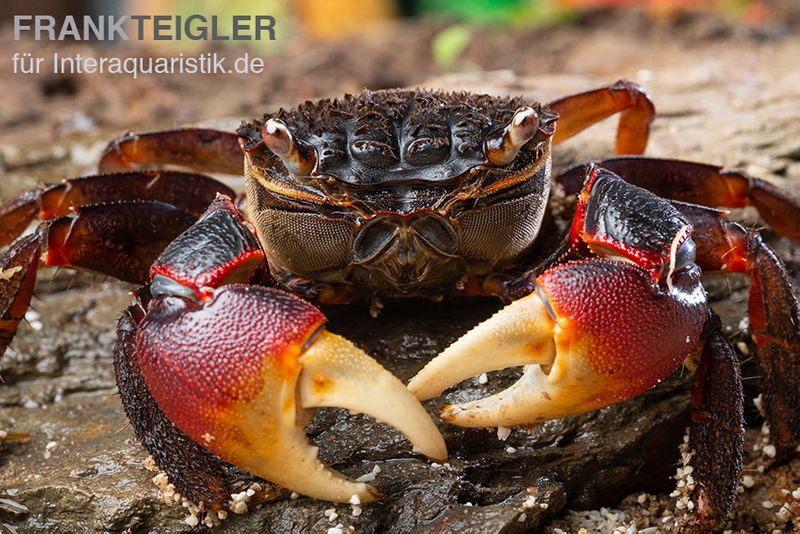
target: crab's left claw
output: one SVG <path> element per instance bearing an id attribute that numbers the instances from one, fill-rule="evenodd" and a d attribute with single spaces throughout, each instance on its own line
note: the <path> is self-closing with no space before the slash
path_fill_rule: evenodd
<path id="1" fill-rule="evenodd" d="M 396 428 L 407 437 L 417 451 L 440 462 L 448 457 L 444 442 L 429 414 L 399 380 L 350 342 L 324 329 L 325 318 L 316 307 L 279 289 L 236 283 L 248 280 L 263 262 L 263 255 L 254 236 L 228 200 L 220 198 L 196 224 L 172 243 L 155 263 L 147 313 L 137 326 L 135 353 L 144 382 L 161 411 L 189 438 L 228 462 L 302 495 L 337 502 L 348 502 L 354 494 L 367 503 L 381 496 L 375 487 L 349 479 L 320 462 L 316 448 L 308 442 L 304 429 L 312 407 L 341 407 L 367 414 Z"/>
<path id="2" fill-rule="evenodd" d="M 536 291 L 509 305 L 462 337 L 426 366 L 409 384 L 409 388 L 420 400 L 437 396 L 452 384 L 480 373 L 518 365 L 528 366 L 520 381 L 493 396 L 462 404 L 445 406 L 440 416 L 447 421 L 461 426 L 480 427 L 529 425 L 540 421 L 583 413 L 625 400 L 651 388 L 674 371 L 697 344 L 705 318 L 706 302 L 694 256 L 687 220 L 666 202 L 645 191 L 626 184 L 613 175 L 592 168 L 561 260 L 536 278 Z"/>
<path id="3" fill-rule="evenodd" d="M 484 372 L 519 365 L 528 366 L 520 380 L 509 388 L 492 396 L 463 404 L 445 406 L 441 417 L 452 424 L 473 427 L 518 426 L 588 412 L 635 396 L 655 385 L 674 371 L 691 351 L 697 342 L 702 325 L 705 296 L 699 285 L 699 273 L 696 267 L 675 281 L 672 292 L 653 288 L 647 272 L 636 266 L 616 261 L 590 259 L 572 262 L 550 269 L 537 278 L 537 291 L 511 304 L 455 342 L 411 380 L 409 388 L 420 400 L 434 397 L 456 382 Z"/>

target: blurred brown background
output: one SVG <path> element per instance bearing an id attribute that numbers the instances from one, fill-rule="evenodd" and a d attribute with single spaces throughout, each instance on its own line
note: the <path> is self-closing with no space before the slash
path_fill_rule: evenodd
<path id="1" fill-rule="evenodd" d="M 549 72 L 607 74 L 611 78 L 628 77 L 636 80 L 640 69 L 653 69 L 671 53 L 690 53 L 726 39 L 748 37 L 759 43 L 795 32 L 800 16 L 800 3 L 793 0 L 478 0 L 470 3 L 457 0 L 277 0 L 214 2 L 207 0 L 135 0 L 104 2 L 85 0 L 26 1 L 6 0 L 0 7 L 0 143 L 18 143 L 21 139 L 51 141 L 68 132 L 89 127 L 144 128 L 191 122 L 213 117 L 260 114 L 267 105 L 292 104 L 298 100 L 355 91 L 417 84 L 435 75 L 450 72 L 475 72 L 509 69 L 521 75 L 542 75 Z M 84 14 L 218 14 L 224 22 L 233 14 L 270 14 L 276 17 L 276 40 L 245 43 L 252 53 L 266 59 L 264 75 L 167 76 L 147 75 L 132 83 L 129 75 L 88 75 L 10 75 L 11 57 L 16 51 L 49 57 L 52 52 L 101 56 L 166 56 L 216 51 L 232 58 L 246 50 L 241 43 L 202 41 L 54 42 L 12 39 L 11 19 L 14 14 L 49 14 L 60 20 L 67 13 L 77 16 Z M 616 40 L 615 47 L 584 61 L 596 38 Z"/>

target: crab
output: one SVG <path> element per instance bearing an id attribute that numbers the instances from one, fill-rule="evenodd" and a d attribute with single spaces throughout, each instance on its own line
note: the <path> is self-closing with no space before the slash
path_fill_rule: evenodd
<path id="1" fill-rule="evenodd" d="M 243 470 L 303 495 L 336 502 L 379 500 L 378 488 L 348 479 L 321 462 L 303 430 L 314 408 L 334 406 L 368 414 L 399 429 L 418 452 L 440 463 L 447 458 L 445 443 L 421 401 L 438 396 L 451 385 L 491 370 L 524 365 L 523 378 L 507 389 L 487 398 L 445 407 L 439 415 L 445 422 L 466 427 L 524 426 L 599 409 L 639 395 L 672 374 L 683 362 L 694 369 L 691 438 L 697 520 L 709 526 L 729 512 L 739 479 L 743 443 L 742 386 L 736 354 L 723 335 L 700 281 L 701 271 L 748 273 L 750 280 L 749 318 L 763 379 L 766 411 L 780 459 L 789 457 L 800 442 L 798 306 L 784 265 L 757 233 L 725 219 L 725 208 L 753 205 L 772 229 L 800 240 L 800 202 L 761 179 L 707 164 L 642 157 L 656 110 L 644 88 L 623 81 L 541 105 L 518 98 L 424 90 L 386 90 L 306 103 L 242 124 L 236 133 L 194 128 L 123 134 L 109 144 L 99 161 L 99 173 L 26 192 L 0 205 L 0 244 L 10 246 L 0 260 L 0 351 L 5 351 L 25 313 L 40 266 L 62 266 L 102 273 L 140 286 L 118 323 L 113 359 L 122 403 L 137 437 L 183 496 L 214 509 L 230 494 Z M 437 298 L 459 296 L 497 297 L 508 305 L 446 348 L 405 385 L 348 340 L 327 330 L 319 306 L 410 297 Z M 620 114 L 615 157 L 569 168 L 551 181 L 551 146 L 614 114 Z M 563 237 L 542 230 L 552 182 L 577 199 L 575 213 Z M 244 174 L 246 195 L 240 196 L 214 178 L 193 172 L 145 168 L 150 165 L 183 167 L 195 172 Z M 36 218 L 42 221 L 32 233 L 23 234 Z"/>

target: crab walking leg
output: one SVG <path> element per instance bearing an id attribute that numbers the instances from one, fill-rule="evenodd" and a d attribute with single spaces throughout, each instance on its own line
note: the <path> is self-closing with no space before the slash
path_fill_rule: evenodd
<path id="1" fill-rule="evenodd" d="M 105 274 L 133 283 L 141 283 L 147 279 L 150 264 L 179 233 L 191 225 L 195 217 L 173 206 L 157 202 L 146 201 L 87 206 L 43 224 L 46 243 L 42 255 L 42 263 L 47 266 L 64 266 L 81 268 Z"/>
<path id="2" fill-rule="evenodd" d="M 166 416 L 181 432 L 225 461 L 293 491 L 319 499 L 346 503 L 355 493 L 364 503 L 380 498 L 380 492 L 372 486 L 350 480 L 320 462 L 316 448 L 308 442 L 303 426 L 313 406 L 339 406 L 369 414 L 403 432 L 418 451 L 442 462 L 448 457 L 439 430 L 414 396 L 396 378 L 351 343 L 325 330 L 323 313 L 309 303 L 280 290 L 247 284 L 264 266 L 264 256 L 252 230 L 228 199 L 217 199 L 199 221 L 172 243 L 154 263 L 146 314 L 138 326 L 135 341 L 136 360 L 149 393 Z M 179 472 L 173 482 L 180 491 L 184 483 Z"/>
<path id="3" fill-rule="evenodd" d="M 1 358 L 13 338 L 17 328 L 29 306 L 32 295 L 38 267 L 38 258 L 41 248 L 41 241 L 40 236 L 34 234 L 18 240 L 0 259 L 0 356 Z"/>
<path id="4" fill-rule="evenodd" d="M 645 150 L 649 134 L 649 128 L 655 114 L 655 108 L 647 92 L 640 85 L 624 80 L 620 80 L 612 85 L 562 98 L 550 103 L 549 107 L 560 115 L 553 141 L 557 144 L 577 134 L 586 128 L 619 112 L 620 118 L 616 137 L 615 154 L 641 154 Z"/>
<path id="5" fill-rule="evenodd" d="M 0 206 L 0 246 L 4 246 L 12 242 L 23 233 L 34 220 L 38 211 L 37 204 L 39 192 L 35 190 L 31 191 L 27 191 L 17 196 L 5 200 Z"/>
<path id="6" fill-rule="evenodd" d="M 170 204 L 188 213 L 200 216 L 218 193 L 233 197 L 233 191 L 222 183 L 203 175 L 171 171 L 135 171 L 129 172 L 96 175 L 64 180 L 60 183 L 25 192 L 0 204 L 0 246 L 8 244 L 20 235 L 37 217 L 42 220 L 50 220 L 56 217 L 69 215 L 73 210 L 82 206 L 114 202 L 155 201 Z"/>
<path id="7" fill-rule="evenodd" d="M 127 132 L 120 135 L 108 144 L 97 166 L 101 172 L 122 171 L 134 169 L 141 164 L 171 164 L 178 165 L 201 172 L 242 175 L 244 157 L 236 134 L 219 130 L 196 128 L 185 128 L 141 133 Z"/>
<path id="8" fill-rule="evenodd" d="M 699 362 L 694 375 L 691 400 L 692 420 L 689 438 L 690 461 L 695 487 L 690 497 L 695 504 L 697 519 L 704 528 L 710 528 L 727 516 L 734 501 L 741 474 L 744 436 L 743 397 L 740 366 L 735 352 L 722 333 L 719 318 L 710 312 L 702 337 L 702 349 Z"/>
<path id="9" fill-rule="evenodd" d="M 39 266 L 63 266 L 90 270 L 135 283 L 147 280 L 149 265 L 181 231 L 191 225 L 195 217 L 173 206 L 159 202 L 145 201 L 89 206 L 74 211 L 68 215 L 43 222 L 34 233 L 19 239 L 0 257 L 0 278 L 2 282 L 0 293 L 0 357 L 4 353 L 12 339 L 21 320 L 30 303 Z"/>
<path id="10" fill-rule="evenodd" d="M 630 183 L 648 189 L 661 197 L 705 206 L 731 208 L 754 206 L 762 217 L 772 228 L 796 241 L 800 241 L 800 201 L 789 193 L 765 181 L 742 172 L 726 169 L 720 166 L 686 161 L 631 156 L 607 159 L 594 162 L 598 166 L 617 174 Z M 585 165 L 576 165 L 566 170 L 554 179 L 570 194 L 580 191 L 585 173 Z"/>
<path id="11" fill-rule="evenodd" d="M 748 274 L 751 281 L 748 302 L 748 313 L 751 334 L 756 345 L 756 358 L 760 371 L 764 399 L 765 415 L 771 430 L 771 439 L 776 447 L 778 461 L 788 459 L 800 443 L 800 347 L 800 311 L 791 278 L 781 260 L 756 232 L 744 230 L 740 225 L 721 219 L 722 211 L 675 202 L 676 207 L 686 215 L 697 229 L 698 263 L 706 271 L 740 272 Z"/>
<path id="12" fill-rule="evenodd" d="M 4 353 L 29 305 L 39 263 L 48 266 L 63 266 L 84 268 L 136 283 L 147 281 L 150 264 L 175 237 L 192 224 L 218 194 L 233 194 L 228 187 L 207 176 L 169 171 L 143 171 L 89 176 L 65 180 L 60 183 L 25 192 L 0 204 L 0 246 L 8 244 L 18 238 L 37 217 L 44 221 L 35 233 L 16 241 L 0 258 L 0 277 L 4 282 L 0 297 L 0 355 Z"/>

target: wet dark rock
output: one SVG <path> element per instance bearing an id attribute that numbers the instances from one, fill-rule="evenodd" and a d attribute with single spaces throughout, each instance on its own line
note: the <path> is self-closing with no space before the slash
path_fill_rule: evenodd
<path id="1" fill-rule="evenodd" d="M 319 531 L 340 522 L 366 532 L 399 531 L 519 532 L 541 527 L 568 503 L 574 506 L 612 505 L 633 490 L 657 491 L 667 487 L 686 420 L 688 378 L 676 377 L 642 397 L 590 415 L 548 422 L 535 429 L 514 431 L 504 442 L 492 430 L 461 430 L 440 424 L 450 451 L 449 464 L 433 465 L 412 452 L 407 442 L 390 427 L 339 409 L 320 410 L 307 428 L 324 461 L 354 478 L 370 472 L 376 465 L 382 468 L 375 481 L 387 498 L 354 518 L 348 505 L 335 506 L 340 518 L 331 524 L 323 513 L 333 505 L 304 498 L 282 500 L 241 516 L 231 515 L 224 525 L 232 529 Z M 182 507 L 159 502 L 151 473 L 143 467 L 146 454 L 132 436 L 112 385 L 110 351 L 115 314 L 127 303 L 126 289 L 120 283 L 47 294 L 38 306 L 44 327 L 38 331 L 23 330 L 14 345 L 23 352 L 35 347 L 39 358 L 59 357 L 56 369 L 43 369 L 11 357 L 3 374 L 13 379 L 4 387 L 0 427 L 33 434 L 31 441 L 6 445 L 0 456 L 0 494 L 27 507 L 25 514 L 0 506 L 0 521 L 14 524 L 23 532 L 72 532 L 86 530 L 188 529 Z M 365 306 L 330 309 L 331 330 L 350 337 L 405 381 L 454 338 L 497 309 L 493 302 L 441 304 L 412 302 L 388 305 L 379 319 L 371 319 Z M 517 372 L 494 373 L 484 387 L 473 380 L 428 405 L 432 411 L 444 402 L 477 398 L 509 385 Z M 62 393 L 56 403 L 44 393 L 55 388 Z M 537 499 L 529 509 L 523 504 L 531 493 Z"/>

